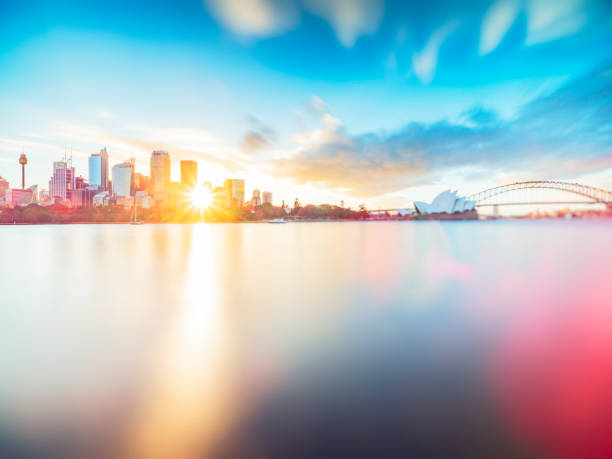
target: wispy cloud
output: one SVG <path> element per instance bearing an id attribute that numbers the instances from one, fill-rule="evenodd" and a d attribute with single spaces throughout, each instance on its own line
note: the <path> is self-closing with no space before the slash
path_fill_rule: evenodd
<path id="1" fill-rule="evenodd" d="M 526 44 L 530 45 L 548 41 L 564 37 L 575 33 L 581 29 L 587 22 L 587 12 L 585 0 L 529 0 L 527 3 L 527 33 Z"/>
<path id="2" fill-rule="evenodd" d="M 382 19 L 384 11 L 384 6 L 382 0 L 305 0 L 306 7 L 311 11 L 327 20 L 332 26 L 340 43 L 346 47 L 352 47 L 361 35 L 374 33 L 377 29 Z"/>
<path id="3" fill-rule="evenodd" d="M 56 126 L 56 131 L 59 137 L 72 139 L 76 142 L 91 144 L 104 145 L 109 146 L 111 158 L 115 161 L 122 161 L 129 157 L 134 156 L 138 160 L 147 164 L 151 151 L 160 149 L 169 151 L 174 159 L 198 159 L 221 166 L 230 172 L 245 169 L 236 151 L 205 129 L 181 127 L 148 126 L 137 124 L 128 125 L 121 133 L 86 124 L 61 121 L 57 121 Z M 86 156 L 91 152 L 83 152 Z"/>
<path id="4" fill-rule="evenodd" d="M 519 0 L 499 0 L 486 11 L 482 24 L 481 29 L 479 48 L 479 55 L 485 55 L 497 48 L 501 41 L 515 21 L 520 11 L 520 5 Z"/>
<path id="5" fill-rule="evenodd" d="M 535 178 L 576 178 L 580 175 L 612 168 L 612 65 L 608 65 L 584 78 L 569 83 L 551 95 L 536 100 L 524 107 L 514 119 L 505 122 L 493 111 L 477 106 L 463 113 L 460 124 L 442 120 L 432 124 L 410 123 L 395 132 L 351 135 L 340 121 L 328 113 L 322 116 L 320 128 L 295 138 L 299 145 L 294 153 L 273 163 L 273 171 L 277 176 L 289 177 L 298 183 L 307 183 L 344 192 L 354 197 L 374 197 L 431 181 L 450 173 L 479 170 L 488 170 L 488 176 Z"/>
<path id="6" fill-rule="evenodd" d="M 57 153 L 64 153 L 66 148 L 60 147 L 51 143 L 36 141 L 32 141 L 24 139 L 0 138 L 0 149 L 12 152 L 19 152 L 23 150 L 38 150 L 51 151 Z"/>
<path id="7" fill-rule="evenodd" d="M 272 0 L 204 0 L 210 11 L 222 24 L 238 35 L 249 36 L 268 36 L 282 33 L 288 30 L 295 24 L 297 12 L 293 2 L 280 2 Z"/>
<path id="8" fill-rule="evenodd" d="M 459 22 L 455 20 L 447 23 L 435 31 L 431 36 L 421 51 L 413 54 L 413 68 L 414 72 L 421 82 L 427 84 L 431 82 L 435 74 L 438 60 L 438 55 L 440 48 L 444 42 L 458 26 Z"/>
<path id="9" fill-rule="evenodd" d="M 326 20 L 332 27 L 339 42 L 346 47 L 352 47 L 360 36 L 376 32 L 384 13 L 384 4 L 382 0 L 336 0 L 332 1 L 322 0 L 291 0 L 287 1 L 271 0 L 204 0 L 205 5 L 216 19 L 235 34 L 242 36 L 263 37 L 281 34 L 288 31 L 298 25 L 301 7 Z"/>
<path id="10" fill-rule="evenodd" d="M 464 124 L 468 126 L 475 126 L 494 125 L 500 122 L 500 118 L 497 112 L 493 110 L 484 108 L 480 105 L 475 105 L 461 113 L 460 117 Z"/>
<path id="11" fill-rule="evenodd" d="M 250 116 L 246 118 L 249 126 L 249 130 L 243 137 L 241 143 L 241 150 L 248 154 L 256 153 L 260 151 L 268 149 L 273 146 L 276 140 L 276 134 L 274 130 L 263 123 L 255 117 Z"/>

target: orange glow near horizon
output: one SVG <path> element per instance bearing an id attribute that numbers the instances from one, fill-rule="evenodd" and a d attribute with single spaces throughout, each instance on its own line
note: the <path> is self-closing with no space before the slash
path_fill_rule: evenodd
<path id="1" fill-rule="evenodd" d="M 209 207 L 212 203 L 212 193 L 207 189 L 203 187 L 197 187 L 191 191 L 190 196 L 190 200 L 192 205 L 197 208 L 201 210 Z"/>

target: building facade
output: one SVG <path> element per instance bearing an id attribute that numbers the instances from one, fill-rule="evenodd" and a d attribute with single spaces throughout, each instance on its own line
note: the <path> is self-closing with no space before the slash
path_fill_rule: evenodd
<path id="1" fill-rule="evenodd" d="M 272 192 L 265 191 L 264 193 L 263 191 L 263 200 L 262 198 L 263 204 L 268 204 L 272 205 L 273 201 L 273 197 Z"/>
<path id="2" fill-rule="evenodd" d="M 245 181 L 242 179 L 226 179 L 224 183 L 224 187 L 228 192 L 230 202 L 229 203 L 229 207 L 242 207 L 244 204 L 245 193 L 244 191 Z"/>
<path id="3" fill-rule="evenodd" d="M 153 151 L 150 158 L 151 178 L 151 191 L 156 199 L 165 197 L 168 191 L 171 173 L 171 162 L 169 154 L 167 151 L 160 150 L 158 151 Z"/>
<path id="4" fill-rule="evenodd" d="M 180 163 L 181 185 L 190 188 L 194 188 L 197 184 L 198 168 L 198 164 L 196 161 L 188 160 L 182 160 Z"/>
<path id="5" fill-rule="evenodd" d="M 92 188 L 101 189 L 107 189 L 108 184 L 109 159 L 106 147 L 96 154 L 92 154 L 89 158 L 89 184 Z"/>
<path id="6" fill-rule="evenodd" d="M 49 194 L 52 199 L 58 199 L 62 201 L 70 200 L 72 191 L 75 189 L 75 168 L 70 166 L 66 161 L 57 161 L 53 163 L 53 175 L 49 183 Z"/>
<path id="7" fill-rule="evenodd" d="M 146 191 L 136 191 L 135 194 L 135 203 L 138 207 L 139 208 L 149 208 L 153 206 L 155 202 L 153 198 L 152 197 L 148 195 Z"/>
<path id="8" fill-rule="evenodd" d="M 92 206 L 95 207 L 99 207 L 106 206 L 110 204 L 110 198 L 111 200 L 110 193 L 107 191 L 103 191 L 96 194 L 92 197 Z"/>
<path id="9" fill-rule="evenodd" d="M 92 199 L 94 195 L 100 191 L 97 187 L 95 188 L 88 186 L 87 180 L 84 177 L 80 176 L 75 178 L 75 188 L 76 189 L 72 190 L 70 202 L 71 202 L 71 207 L 81 208 L 83 207 L 87 208 L 92 206 Z"/>
<path id="10" fill-rule="evenodd" d="M 7 180 L 0 176 L 0 198 L 4 198 L 7 190 L 10 188 L 9 182 Z"/>
<path id="11" fill-rule="evenodd" d="M 79 208 L 87 208 L 92 207 L 93 201 L 94 196 L 99 193 L 99 190 L 93 190 L 95 189 L 84 187 L 86 188 L 78 188 L 73 191 L 71 197 L 71 206 Z"/>
<path id="12" fill-rule="evenodd" d="M 115 197 L 128 197 L 132 195 L 133 191 L 132 192 L 133 173 L 134 165 L 132 161 L 127 161 L 113 166 L 112 171 L 113 193 Z"/>
<path id="13" fill-rule="evenodd" d="M 259 190 L 257 189 L 256 189 L 252 191 L 251 205 L 254 207 L 260 206 L 261 204 L 261 195 Z"/>
<path id="14" fill-rule="evenodd" d="M 149 177 L 137 172 L 135 172 L 133 181 L 134 191 L 145 191 L 149 190 L 150 186 L 150 179 Z"/>
<path id="15" fill-rule="evenodd" d="M 35 201 L 34 196 L 37 191 L 37 187 L 36 188 L 32 187 L 25 189 L 9 189 L 5 191 L 5 205 L 10 207 L 21 206 L 25 206 L 34 202 Z"/>

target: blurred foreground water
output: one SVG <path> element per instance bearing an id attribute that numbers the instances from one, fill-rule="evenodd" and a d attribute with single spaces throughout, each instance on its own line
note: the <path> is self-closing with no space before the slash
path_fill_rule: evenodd
<path id="1" fill-rule="evenodd" d="M 612 457 L 612 226 L 606 221 L 495 221 L 487 222 L 401 222 L 198 225 L 97 225 L 0 227 L 0 457 L 262 457 Z"/>

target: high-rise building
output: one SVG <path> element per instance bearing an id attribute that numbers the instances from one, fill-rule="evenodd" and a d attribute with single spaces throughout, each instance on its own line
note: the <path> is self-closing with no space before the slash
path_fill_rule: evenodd
<path id="1" fill-rule="evenodd" d="M 182 186 L 190 188 L 194 188 L 197 184 L 198 167 L 198 163 L 196 161 L 188 160 L 183 160 L 180 162 L 181 184 Z"/>
<path id="2" fill-rule="evenodd" d="M 170 157 L 167 151 L 163 151 L 152 151 L 150 162 L 151 174 L 151 186 L 153 195 L 156 199 L 165 197 L 169 187 L 171 172 L 171 164 Z"/>
<path id="3" fill-rule="evenodd" d="M 53 175 L 49 182 L 49 194 L 51 198 L 57 198 L 61 200 L 70 200 L 72 190 L 75 189 L 75 169 L 65 161 L 57 161 L 53 163 Z"/>
<path id="4" fill-rule="evenodd" d="M 108 159 L 108 155 L 106 147 L 96 154 L 92 154 L 89 158 L 89 184 L 92 188 L 107 189 L 108 185 L 108 172 L 109 168 Z"/>
<path id="5" fill-rule="evenodd" d="M 4 198 L 7 190 L 10 188 L 9 182 L 7 180 L 0 176 L 0 199 Z"/>
<path id="6" fill-rule="evenodd" d="M 134 191 L 146 191 L 149 189 L 150 183 L 150 179 L 149 177 L 137 172 L 134 173 L 134 178 L 133 182 L 134 186 Z"/>
<path id="7" fill-rule="evenodd" d="M 260 192 L 258 189 L 254 189 L 252 193 L 251 205 L 254 207 L 260 206 L 261 204 L 261 199 Z"/>
<path id="8" fill-rule="evenodd" d="M 231 204 L 231 197 L 230 190 L 224 187 L 219 186 L 212 189 L 213 202 L 213 206 L 218 208 L 223 207 L 229 207 Z"/>
<path id="9" fill-rule="evenodd" d="M 130 160 L 113 166 L 112 171 L 112 177 L 114 196 L 117 197 L 128 197 L 132 195 L 132 189 L 134 162 Z"/>
<path id="10" fill-rule="evenodd" d="M 84 177 L 80 176 L 75 178 L 75 189 L 86 188 L 88 185 L 87 181 Z"/>
<path id="11" fill-rule="evenodd" d="M 263 195 L 263 204 L 268 204 L 272 205 L 273 199 L 273 197 L 272 192 L 264 191 L 262 197 Z"/>
<path id="12" fill-rule="evenodd" d="M 75 189 L 72 190 L 70 202 L 72 207 L 91 207 L 92 200 L 93 196 L 99 192 L 97 188 L 89 187 L 87 181 L 84 177 L 80 176 L 75 178 Z"/>
<path id="13" fill-rule="evenodd" d="M 226 179 L 224 183 L 224 189 L 228 190 L 230 201 L 228 206 L 235 207 L 242 207 L 244 204 L 244 200 L 245 196 L 244 189 L 245 181 L 242 179 Z"/>
<path id="14" fill-rule="evenodd" d="M 71 202 L 72 207 L 83 207 L 88 208 L 92 206 L 93 197 L 97 194 L 100 193 L 98 190 L 90 188 L 78 188 L 72 191 Z M 109 193 L 107 192 L 100 192 L 102 193 Z"/>

